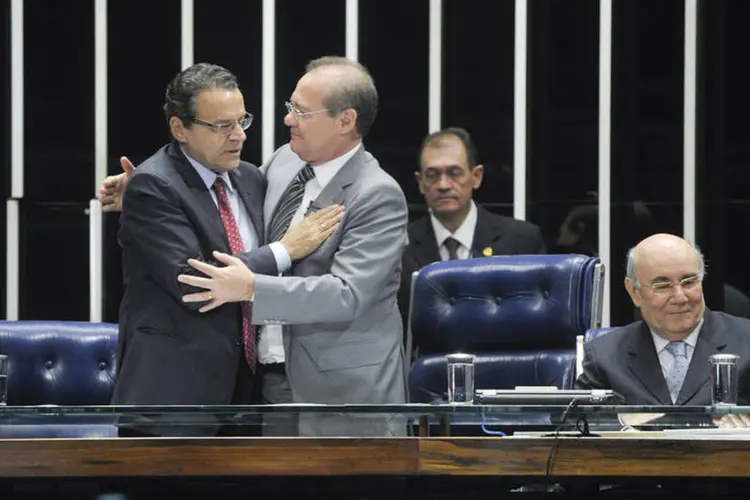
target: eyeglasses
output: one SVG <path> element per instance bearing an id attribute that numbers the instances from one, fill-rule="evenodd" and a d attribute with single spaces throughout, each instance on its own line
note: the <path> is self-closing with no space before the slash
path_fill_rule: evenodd
<path id="1" fill-rule="evenodd" d="M 672 281 L 660 281 L 650 284 L 641 284 L 640 282 L 636 282 L 636 287 L 639 288 L 645 286 L 651 289 L 655 294 L 662 295 L 670 295 L 676 292 L 677 287 L 680 286 L 686 292 L 697 290 L 702 282 L 702 278 L 697 275 L 695 276 L 690 276 L 676 282 Z"/>
<path id="2" fill-rule="evenodd" d="M 311 111 L 303 112 L 297 109 L 291 102 L 287 101 L 285 105 L 288 114 L 289 114 L 298 122 L 305 118 L 311 115 L 317 114 L 329 111 L 328 108 L 316 110 Z"/>
<path id="3" fill-rule="evenodd" d="M 213 123 L 208 122 L 195 118 L 189 118 L 194 123 L 199 124 L 211 129 L 215 132 L 222 135 L 228 135 L 232 133 L 238 125 L 243 130 L 247 130 L 251 125 L 253 121 L 253 115 L 246 111 L 243 117 L 236 121 L 221 121 Z"/>
<path id="4" fill-rule="evenodd" d="M 463 181 L 470 172 L 459 166 L 452 166 L 442 169 L 433 167 L 425 168 L 421 175 L 424 182 L 428 184 L 438 183 L 444 174 L 452 181 L 457 182 Z"/>

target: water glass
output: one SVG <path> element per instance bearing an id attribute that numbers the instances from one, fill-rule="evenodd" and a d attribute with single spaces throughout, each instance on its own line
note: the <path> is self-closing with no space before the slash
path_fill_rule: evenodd
<path id="1" fill-rule="evenodd" d="M 7 355 L 0 354 L 0 406 L 8 404 L 7 403 L 8 377 L 9 373 L 9 359 Z"/>
<path id="2" fill-rule="evenodd" d="M 455 353 L 447 356 L 447 374 L 448 402 L 451 404 L 473 404 L 475 391 L 474 390 L 475 358 L 472 354 Z"/>
<path id="3" fill-rule="evenodd" d="M 711 364 L 712 405 L 736 405 L 738 401 L 738 385 L 739 379 L 738 374 L 737 363 L 739 356 L 732 354 L 715 354 L 709 357 Z"/>

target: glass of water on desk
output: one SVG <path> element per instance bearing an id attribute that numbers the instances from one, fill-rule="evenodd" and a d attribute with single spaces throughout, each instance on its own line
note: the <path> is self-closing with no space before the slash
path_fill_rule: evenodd
<path id="1" fill-rule="evenodd" d="M 9 359 L 7 355 L 0 354 L 0 406 L 7 404 L 8 376 L 9 372 Z"/>
<path id="2" fill-rule="evenodd" d="M 457 353 L 446 356 L 447 362 L 447 372 L 448 402 L 451 404 L 473 404 L 474 398 L 474 375 L 475 369 L 474 364 L 475 356 L 470 354 Z"/>
<path id="3" fill-rule="evenodd" d="M 709 359 L 711 364 L 712 405 L 716 406 L 731 405 L 736 405 L 738 402 L 738 387 L 739 381 L 737 364 L 740 356 L 732 354 L 722 354 L 711 355 Z"/>

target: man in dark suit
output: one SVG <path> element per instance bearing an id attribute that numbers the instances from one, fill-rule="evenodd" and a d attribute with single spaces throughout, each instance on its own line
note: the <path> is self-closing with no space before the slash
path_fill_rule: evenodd
<path id="1" fill-rule="evenodd" d="M 181 405 L 253 403 L 254 382 L 257 365 L 255 332 L 250 321 L 252 313 L 250 304 L 227 304 L 205 315 L 197 311 L 203 304 L 184 303 L 181 297 L 194 288 L 178 283 L 176 276 L 189 270 L 187 259 L 210 260 L 215 249 L 234 254 L 255 272 L 275 275 L 317 248 L 335 229 L 341 214 L 340 207 L 329 207 L 302 221 L 278 242 L 263 247 L 264 224 L 263 215 L 265 180 L 257 168 L 239 158 L 253 116 L 247 112 L 234 74 L 219 66 L 199 63 L 179 73 L 167 87 L 164 111 L 173 140 L 144 162 L 130 177 L 124 194 L 119 239 L 123 252 L 125 294 L 121 302 L 118 354 L 118 376 L 111 403 L 119 405 Z M 194 432 L 192 428 L 166 425 L 145 431 L 161 435 Z"/>
<path id="2" fill-rule="evenodd" d="M 614 330 L 587 343 L 584 347 L 583 370 L 575 385 L 581 389 L 612 389 L 623 396 L 627 405 L 711 405 L 710 356 L 719 352 L 739 355 L 738 369 L 740 377 L 739 398 L 747 404 L 750 400 L 750 386 L 747 379 L 750 375 L 750 320 L 706 309 L 703 295 L 704 259 L 699 249 L 676 235 L 656 234 L 645 239 L 628 252 L 625 286 L 633 302 L 640 310 L 643 320 Z"/>
<path id="3" fill-rule="evenodd" d="M 404 322 L 408 322 L 408 312 L 412 273 L 431 263 L 444 260 L 500 255 L 545 253 L 545 245 L 539 228 L 531 223 L 492 213 L 474 203 L 471 193 L 482 184 L 484 166 L 477 163 L 477 152 L 469 134 L 465 129 L 452 127 L 428 135 L 423 141 L 420 153 L 420 170 L 414 174 L 431 213 L 413 222 L 408 227 L 409 243 L 403 254 L 403 264 L 399 302 Z"/>

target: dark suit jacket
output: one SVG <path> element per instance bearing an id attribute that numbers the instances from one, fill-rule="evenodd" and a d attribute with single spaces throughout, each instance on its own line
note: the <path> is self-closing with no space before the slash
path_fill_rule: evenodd
<path id="1" fill-rule="evenodd" d="M 488 247 L 492 248 L 492 255 L 507 255 L 540 254 L 545 253 L 545 245 L 540 229 L 534 224 L 493 213 L 477 205 L 477 220 L 471 252 L 472 257 L 483 257 L 483 250 Z M 418 271 L 425 265 L 442 260 L 429 214 L 411 223 L 408 227 L 409 244 L 403 253 L 401 283 L 399 294 L 399 305 L 404 323 L 407 324 L 412 272 Z"/>
<path id="2" fill-rule="evenodd" d="M 202 303 L 183 303 L 182 294 L 196 290 L 177 281 L 177 275 L 190 269 L 185 262 L 191 257 L 210 261 L 213 250 L 232 253 L 218 210 L 206 186 L 175 142 L 164 147 L 143 163 L 131 176 L 126 189 L 118 236 L 122 248 L 125 292 L 121 303 L 118 346 L 118 373 L 112 403 L 126 405 L 132 404 L 183 405 L 230 403 L 239 364 L 242 360 L 242 334 L 240 304 L 236 303 L 224 305 L 208 313 L 197 312 Z M 251 218 L 259 239 L 264 235 L 263 208 L 265 181 L 259 170 L 249 163 L 241 162 L 240 166 L 229 174 Z M 240 256 L 249 267 L 261 273 L 277 274 L 276 264 L 270 248 L 262 247 Z"/>
<path id="3" fill-rule="evenodd" d="M 587 343 L 584 347 L 583 371 L 575 384 L 578 389 L 612 389 L 623 396 L 627 405 L 673 405 L 649 329 L 645 322 L 639 321 L 623 327 L 616 329 Z M 704 323 L 700 332 L 683 385 L 676 404 L 705 406 L 711 404 L 710 365 L 709 356 L 716 353 L 736 354 L 740 356 L 738 367 L 740 380 L 738 397 L 747 404 L 750 398 L 750 320 L 729 315 L 725 313 L 707 310 L 704 317 Z"/>

